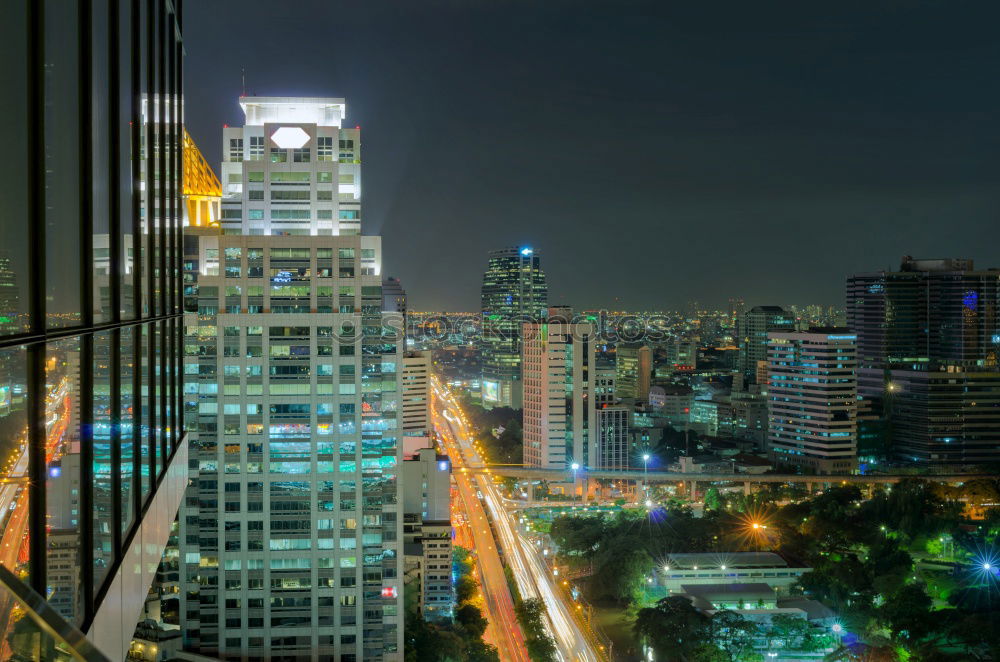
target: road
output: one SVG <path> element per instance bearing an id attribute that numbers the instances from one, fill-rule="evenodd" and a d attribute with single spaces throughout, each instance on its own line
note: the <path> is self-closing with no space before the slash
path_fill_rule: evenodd
<path id="1" fill-rule="evenodd" d="M 555 640 L 560 659 L 569 662 L 596 662 L 601 660 L 571 614 L 571 606 L 560 598 L 552 576 L 545 564 L 538 549 L 518 530 L 514 518 L 507 509 L 500 493 L 488 474 L 478 473 L 485 465 L 475 448 L 461 409 L 451 395 L 440 387 L 435 379 L 435 424 L 446 432 L 448 452 L 453 458 L 456 476 L 468 482 L 470 473 L 474 475 L 475 485 L 490 513 L 499 544 L 512 571 L 522 598 L 541 598 L 546 605 L 549 630 Z M 454 460 L 455 455 L 460 459 L 461 465 Z"/>
<path id="2" fill-rule="evenodd" d="M 0 484 L 0 556 L 0 563 L 17 574 L 20 567 L 28 561 L 28 523 L 29 505 L 26 492 L 28 483 L 19 481 Z M 66 434 L 72 412 L 72 401 L 69 395 L 69 379 L 63 379 L 58 387 L 47 397 L 46 450 L 46 459 L 48 463 L 61 457 L 65 451 Z M 28 467 L 28 440 L 25 432 L 15 456 L 0 471 L 0 479 L 18 479 L 27 475 Z M 7 634 L 16 623 L 11 622 L 17 612 L 11 612 L 13 605 L 12 598 L 4 596 L 0 600 L 0 656 L 7 660 L 11 654 Z"/>
<path id="3" fill-rule="evenodd" d="M 497 546 L 471 476 L 460 471 L 453 471 L 462 504 L 462 509 L 468 522 L 478 566 L 478 575 L 487 612 L 486 617 L 490 625 L 487 637 L 497 646 L 501 661 L 506 662 L 529 662 L 523 635 L 514 610 L 514 605 L 505 577 Z M 464 468 L 464 458 L 456 443 L 456 436 L 447 419 L 451 415 L 446 408 L 433 411 L 435 427 L 441 435 L 444 448 L 451 460 L 454 469 Z"/>

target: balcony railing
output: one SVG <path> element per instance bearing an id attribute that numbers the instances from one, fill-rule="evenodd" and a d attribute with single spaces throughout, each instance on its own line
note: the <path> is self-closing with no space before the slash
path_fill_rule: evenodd
<path id="1" fill-rule="evenodd" d="M 44 660 L 51 662 L 110 662 L 108 658 L 95 648 L 80 630 L 71 625 L 50 606 L 46 600 L 14 575 L 7 567 L 0 566 L 0 652 L 0 659 L 21 662 Z"/>

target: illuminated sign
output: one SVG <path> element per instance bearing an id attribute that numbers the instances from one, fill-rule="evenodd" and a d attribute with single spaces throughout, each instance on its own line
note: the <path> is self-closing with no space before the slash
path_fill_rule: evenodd
<path id="1" fill-rule="evenodd" d="M 441 471 L 447 471 L 448 469 L 448 461 L 439 461 L 438 464 L 438 470 Z"/>
<path id="2" fill-rule="evenodd" d="M 528 256 L 532 255 L 533 251 L 531 247 L 525 247 L 520 250 L 522 256 Z"/>
<path id="3" fill-rule="evenodd" d="M 484 380 L 482 383 L 482 398 L 484 401 L 499 402 L 499 382 Z"/>
<path id="4" fill-rule="evenodd" d="M 395 599 L 398 595 L 398 591 L 396 587 L 383 587 L 381 591 L 381 598 Z"/>
<path id="5" fill-rule="evenodd" d="M 272 277 L 272 283 L 285 284 L 292 282 L 292 276 L 291 272 L 287 271 L 280 271 Z"/>
<path id="6" fill-rule="evenodd" d="M 295 149 L 303 147 L 309 140 L 309 136 L 301 127 L 279 127 L 271 136 L 272 141 L 280 148 L 285 149 Z"/>
<path id="7" fill-rule="evenodd" d="M 964 307 L 971 311 L 976 311 L 978 303 L 978 292 L 970 290 L 963 294 L 962 301 Z"/>

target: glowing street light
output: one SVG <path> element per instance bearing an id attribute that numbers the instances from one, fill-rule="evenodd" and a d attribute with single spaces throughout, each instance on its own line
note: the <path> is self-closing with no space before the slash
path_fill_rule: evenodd
<path id="1" fill-rule="evenodd" d="M 648 461 L 650 460 L 650 456 L 648 453 L 644 453 L 642 456 L 644 467 L 643 488 L 644 492 L 648 491 Z"/>

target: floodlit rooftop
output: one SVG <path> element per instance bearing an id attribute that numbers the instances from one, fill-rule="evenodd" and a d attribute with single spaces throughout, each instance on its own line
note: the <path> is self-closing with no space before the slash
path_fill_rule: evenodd
<path id="1" fill-rule="evenodd" d="M 343 120 L 346 116 L 346 101 L 342 98 L 278 97 L 241 97 L 239 103 L 245 114 L 247 126 L 261 126 L 266 123 L 279 124 L 315 124 L 319 126 L 341 127 Z"/>

